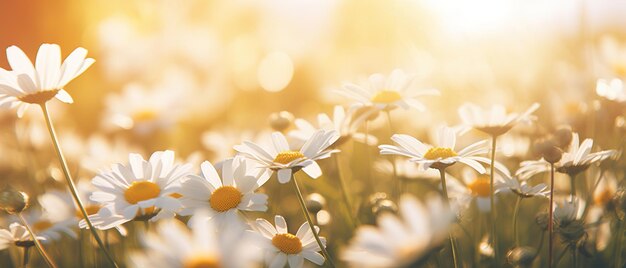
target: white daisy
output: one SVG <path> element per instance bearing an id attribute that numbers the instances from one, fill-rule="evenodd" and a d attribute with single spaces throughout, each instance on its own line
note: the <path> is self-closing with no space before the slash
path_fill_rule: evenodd
<path id="1" fill-rule="evenodd" d="M 591 164 L 598 163 L 609 158 L 617 155 L 619 153 L 615 150 L 608 150 L 592 153 L 591 152 L 593 145 L 593 140 L 588 138 L 581 143 L 579 143 L 579 137 L 577 133 L 573 133 L 571 142 L 567 150 L 563 153 L 561 158 L 558 162 L 554 164 L 557 172 L 568 174 L 574 176 L 588 168 Z M 550 171 L 550 164 L 542 158 L 543 159 L 537 160 L 525 161 L 520 164 L 520 167 L 515 174 L 522 179 L 527 179 L 537 174 Z"/>
<path id="2" fill-rule="evenodd" d="M 368 78 L 369 84 L 366 86 L 360 86 L 353 84 L 345 84 L 338 93 L 355 100 L 361 104 L 374 106 L 380 109 L 390 109 L 398 106 L 404 109 L 414 108 L 420 111 L 426 110 L 424 104 L 418 100 L 419 97 L 429 95 L 440 95 L 439 91 L 435 89 L 431 89 L 416 91 L 412 85 L 415 78 L 415 76 L 405 74 L 402 70 L 396 69 L 387 77 L 382 74 L 373 74 Z"/>
<path id="3" fill-rule="evenodd" d="M 128 165 L 118 164 L 113 166 L 111 171 L 101 172 L 91 181 L 99 190 L 91 194 L 91 200 L 98 202 L 104 207 L 97 214 L 90 217 L 95 225 L 102 229 L 107 229 L 132 220 L 147 220 L 154 221 L 164 217 L 172 217 L 181 206 L 179 199 L 180 194 L 174 191 L 178 188 L 180 179 L 190 175 L 190 164 L 179 165 L 174 163 L 174 152 L 169 150 L 154 152 L 148 161 L 144 160 L 139 154 L 130 154 Z"/>
<path id="4" fill-rule="evenodd" d="M 604 79 L 598 79 L 596 86 L 596 94 L 609 100 L 619 102 L 626 102 L 626 90 L 624 87 L 623 80 L 615 78 L 608 81 Z"/>
<path id="5" fill-rule="evenodd" d="M 76 48 L 61 65 L 61 54 L 60 47 L 55 44 L 42 44 L 38 50 L 35 67 L 23 51 L 15 46 L 7 47 L 7 58 L 12 70 L 8 71 L 0 68 L 0 107 L 17 107 L 17 113 L 20 118 L 30 104 L 42 104 L 55 97 L 61 101 L 67 103 L 72 103 L 73 99 L 63 88 L 72 80 L 82 73 L 96 61 L 90 58 L 86 58 L 87 50 L 83 48 Z"/>
<path id="6" fill-rule="evenodd" d="M 308 140 L 318 129 L 335 130 L 341 136 L 334 146 L 336 146 L 352 138 L 360 142 L 366 142 L 371 145 L 375 145 L 377 142 L 376 138 L 372 135 L 367 136 L 363 133 L 359 133 L 358 129 L 375 110 L 371 110 L 361 113 L 357 113 L 359 108 L 358 106 L 352 106 L 347 111 L 341 106 L 335 105 L 332 120 L 327 114 L 321 113 L 317 115 L 318 127 L 315 127 L 314 125 L 303 119 L 296 119 L 294 123 L 297 128 L 289 132 L 289 136 L 297 140 L 302 144 Z"/>
<path id="7" fill-rule="evenodd" d="M 188 179 L 181 183 L 179 193 L 183 196 L 180 200 L 184 208 L 178 213 L 183 216 L 194 215 L 195 211 L 199 209 L 206 209 L 209 218 L 215 221 L 218 227 L 226 227 L 239 224 L 241 221 L 240 211 L 267 211 L 267 195 L 254 192 L 260 187 L 258 178 L 253 175 L 254 173 L 246 163 L 245 159 L 237 158 L 232 160 L 227 161 L 222 164 L 222 174 L 221 179 L 216 170 L 210 162 L 206 161 L 201 164 L 201 176 L 192 175 Z"/>
<path id="8" fill-rule="evenodd" d="M 280 183 L 286 183 L 290 181 L 293 172 L 297 172 L 301 169 L 312 178 L 318 178 L 322 173 L 321 169 L 315 161 L 330 157 L 332 153 L 339 152 L 339 150 L 327 150 L 339 137 L 338 133 L 334 130 L 328 131 L 322 130 L 318 130 L 309 138 L 299 150 L 292 150 L 283 134 L 279 132 L 273 132 L 271 138 L 274 145 L 266 150 L 254 143 L 245 140 L 243 144 L 233 147 L 243 156 L 257 162 L 264 168 L 266 173 L 276 171 Z"/>
<path id="9" fill-rule="evenodd" d="M 400 155 L 410 157 L 409 161 L 414 162 L 422 166 L 424 170 L 429 168 L 440 169 L 445 168 L 459 162 L 468 165 L 483 175 L 487 171 L 479 162 L 489 164 L 490 160 L 479 155 L 485 155 L 489 150 L 486 140 L 476 142 L 457 152 L 455 149 L 457 136 L 458 132 L 451 128 L 447 127 L 443 127 L 438 130 L 438 147 L 426 145 L 411 136 L 403 134 L 394 134 L 391 139 L 400 146 L 388 145 L 379 145 L 380 153 L 384 155 Z M 496 163 L 495 167 L 502 173 L 506 174 L 506 169 L 501 164 Z"/>
<path id="10" fill-rule="evenodd" d="M 534 186 L 530 186 L 526 181 L 520 181 L 513 177 L 503 177 L 501 181 L 496 181 L 497 189 L 496 193 L 509 191 L 523 198 L 528 198 L 532 197 L 537 196 L 548 198 L 550 191 L 545 183 L 540 183 Z"/>
<path id="11" fill-rule="evenodd" d="M 20 247 L 29 247 L 34 246 L 33 241 L 26 227 L 16 222 L 9 225 L 9 230 L 5 229 L 0 229 L 0 250 L 5 249 L 12 245 Z M 38 240 L 42 241 L 46 241 L 46 238 L 42 236 L 36 236 Z"/>
<path id="12" fill-rule="evenodd" d="M 257 246 L 261 247 L 265 252 L 266 265 L 272 268 L 281 268 L 288 264 L 292 268 L 298 268 L 303 267 L 304 258 L 318 265 L 322 265 L 325 260 L 322 254 L 318 253 L 321 250 L 315 239 L 314 235 L 306 222 L 302 224 L 295 235 L 288 232 L 286 220 L 281 216 L 275 215 L 275 226 L 266 220 L 260 218 L 256 220 L 256 231 L 248 231 L 251 236 L 257 240 Z M 323 245 L 326 246 L 326 238 L 320 237 Z M 319 232 L 319 228 L 315 226 L 316 232 Z"/>
<path id="13" fill-rule="evenodd" d="M 490 176 L 485 174 L 477 175 L 472 169 L 465 168 L 462 172 L 462 182 L 455 180 L 447 180 L 448 184 L 447 186 L 451 197 L 453 198 L 459 207 L 466 207 L 470 204 L 472 200 L 475 200 L 478 208 L 482 212 L 487 212 L 491 211 L 490 196 Z M 503 181 L 502 177 L 496 174 L 494 178 L 494 191 L 497 192 L 503 188 L 502 181 Z"/>
<path id="14" fill-rule="evenodd" d="M 388 213 L 381 214 L 377 219 L 377 227 L 371 226 L 362 226 L 358 228 L 354 237 L 350 242 L 347 248 L 341 254 L 341 258 L 348 263 L 348 267 L 412 267 L 423 261 L 430 250 L 435 250 L 443 241 L 447 235 L 447 231 L 454 217 L 442 200 L 437 198 L 429 200 L 425 206 L 412 196 L 405 195 L 400 198 L 399 206 L 401 217 Z"/>
<path id="15" fill-rule="evenodd" d="M 62 236 L 62 234 L 66 234 L 75 239 L 77 238 L 77 234 L 72 228 L 77 223 L 67 219 L 57 219 L 40 209 L 31 209 L 21 213 L 26 221 L 31 227 L 33 232 L 39 236 L 46 238 L 42 243 L 47 243 L 59 240 Z M 15 218 L 11 221 L 17 223 L 19 219 Z"/>
<path id="16" fill-rule="evenodd" d="M 495 105 L 488 110 L 484 109 L 477 105 L 472 103 L 465 103 L 457 110 L 465 126 L 470 127 L 494 136 L 498 136 L 505 133 L 517 124 L 521 122 L 527 122 L 534 118 L 530 115 L 541 106 L 537 103 L 533 103 L 525 112 L 520 114 L 516 113 L 507 114 L 505 106 Z"/>
<path id="17" fill-rule="evenodd" d="M 238 229 L 217 230 L 207 218 L 207 214 L 201 209 L 189 225 L 193 227 L 191 231 L 178 220 L 169 219 L 160 223 L 157 227 L 155 233 L 149 233 L 141 237 L 141 243 L 146 247 L 144 251 L 131 254 L 130 259 L 130 267 L 153 267 L 157 268 L 188 267 L 257 267 L 256 262 L 260 255 L 251 244 L 247 242 L 244 230 Z"/>

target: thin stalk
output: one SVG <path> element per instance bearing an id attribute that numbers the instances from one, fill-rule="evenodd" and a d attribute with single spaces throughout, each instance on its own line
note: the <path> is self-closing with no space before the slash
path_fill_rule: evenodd
<path id="1" fill-rule="evenodd" d="M 440 168 L 439 171 L 442 184 L 442 188 L 444 197 L 444 201 L 448 208 L 449 209 L 451 209 L 448 196 L 447 189 L 445 174 L 445 168 Z M 456 245 L 455 240 L 451 232 L 449 232 L 449 238 L 454 266 L 456 268 L 460 267 L 458 265 L 456 254 Z"/>
<path id="2" fill-rule="evenodd" d="M 48 255 L 43 247 L 32 230 L 30 226 L 21 213 L 16 213 L 16 214 L 19 219 L 29 232 L 30 236 L 34 243 L 37 249 L 49 267 L 53 268 L 57 267 Z"/>
<path id="3" fill-rule="evenodd" d="M 394 155 L 391 155 L 392 170 L 393 174 L 393 178 L 392 178 L 395 182 L 395 187 L 394 191 L 396 199 L 398 199 L 402 192 L 403 187 L 403 183 L 401 179 L 398 178 L 397 172 L 396 159 Z M 390 137 L 394 134 L 394 130 L 392 124 L 391 116 L 390 114 L 390 110 L 386 110 L 385 115 L 386 113 L 387 121 L 388 121 L 389 137 Z"/>
<path id="4" fill-rule="evenodd" d="M 358 219 L 355 218 L 357 217 L 353 217 L 354 210 L 353 209 L 352 203 L 348 194 L 347 189 L 346 183 L 342 175 L 340 162 L 338 154 L 334 156 L 335 160 L 338 179 L 340 183 L 341 190 L 344 201 L 345 207 L 348 213 L 347 212 L 348 217 L 347 217 L 353 229 L 357 228 L 357 223 Z"/>
<path id="5" fill-rule="evenodd" d="M 622 257 L 622 249 L 624 228 L 625 224 L 624 225 L 624 220 L 619 220 L 618 218 L 618 227 L 617 225 L 618 232 L 616 236 L 616 243 L 614 257 L 615 255 L 616 259 L 614 267 L 618 268 L 621 267 Z"/>
<path id="6" fill-rule="evenodd" d="M 587 191 L 587 195 L 586 199 L 585 204 L 590 204 L 592 200 L 593 196 L 594 193 L 602 179 L 605 171 L 606 170 L 601 168 L 600 173 L 595 181 L 594 185 L 593 186 L 590 190 Z M 585 219 L 588 212 L 589 207 L 592 207 L 588 205 L 585 207 L 581 218 Z"/>
<path id="7" fill-rule="evenodd" d="M 296 193 L 301 206 L 301 208 L 308 224 L 315 238 L 315 239 L 323 254 L 326 258 L 331 267 L 335 268 L 335 266 L 330 256 L 325 247 L 321 241 L 309 214 L 301 192 L 297 183 L 294 173 L 292 173 L 292 178 L 291 178 L 294 189 Z"/>
<path id="8" fill-rule="evenodd" d="M 20 267 L 26 267 L 27 263 L 28 264 L 30 252 L 30 246 L 27 246 L 23 247 L 23 255 L 22 266 Z"/>
<path id="9" fill-rule="evenodd" d="M 492 243 L 494 250 L 494 263 L 495 267 L 498 267 L 499 256 L 499 250 L 497 238 L 497 232 L 496 230 L 497 226 L 496 219 L 497 215 L 496 214 L 495 199 L 494 176 L 494 172 L 496 148 L 497 135 L 493 135 L 492 138 L 491 159 L 490 164 L 490 204 L 491 208 L 490 213 L 492 226 L 491 227 L 491 233 Z"/>
<path id="10" fill-rule="evenodd" d="M 553 217 L 554 195 L 554 176 L 555 170 L 554 165 L 555 164 L 551 163 L 550 180 L 550 198 L 549 211 L 548 224 L 549 238 L 548 259 L 548 263 L 549 267 L 552 267 L 553 253 Z"/>
<path id="11" fill-rule="evenodd" d="M 556 260 L 556 264 L 555 262 L 554 266 L 558 266 L 558 265 L 567 252 L 568 248 L 567 247 L 563 249 Z M 552 264 L 550 264 L 551 266 L 552 268 Z"/>
<path id="12" fill-rule="evenodd" d="M 40 105 L 42 109 L 50 135 L 58 157 L 61 163 L 62 169 L 66 179 L 69 188 L 75 202 L 79 208 L 87 224 L 89 229 L 97 242 L 99 246 L 103 251 L 112 265 L 117 268 L 119 267 L 108 251 L 104 245 L 91 221 L 87 212 L 84 207 L 83 203 L 80 199 L 78 192 L 70 174 L 67 163 L 63 154 L 60 146 L 58 140 L 53 124 L 48 111 L 46 103 Z"/>
<path id="13" fill-rule="evenodd" d="M 520 245 L 519 241 L 518 228 L 517 221 L 522 198 L 521 196 L 517 196 L 517 198 L 514 209 L 513 220 L 513 226 L 514 242 L 514 246 L 516 247 Z"/>
<path id="14" fill-rule="evenodd" d="M 571 246 L 572 262 L 572 266 L 573 268 L 577 268 L 578 267 L 577 264 L 577 253 L 576 246 L 574 245 Z"/>
<path id="15" fill-rule="evenodd" d="M 575 178 L 577 176 L 570 174 L 568 174 L 570 179 L 571 190 L 571 194 L 570 201 L 573 202 L 576 195 Z"/>
<path id="16" fill-rule="evenodd" d="M 365 134 L 364 132 L 365 137 L 366 161 L 365 166 L 367 170 L 367 177 L 369 184 L 369 189 L 373 189 L 374 187 L 374 183 L 372 173 L 372 162 L 370 153 L 369 142 L 368 144 L 369 136 L 369 121 L 366 120 L 365 123 Z"/>

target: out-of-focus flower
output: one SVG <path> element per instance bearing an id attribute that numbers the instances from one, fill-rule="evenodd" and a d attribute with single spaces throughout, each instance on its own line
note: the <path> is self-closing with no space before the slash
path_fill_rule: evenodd
<path id="1" fill-rule="evenodd" d="M 447 180 L 448 184 L 447 186 L 451 196 L 456 202 L 458 207 L 460 208 L 467 207 L 475 198 L 478 209 L 483 212 L 488 212 L 491 210 L 490 197 L 490 175 L 481 174 L 477 175 L 473 170 L 466 168 L 462 172 L 462 182 L 457 180 Z M 494 192 L 500 191 L 503 186 L 500 182 L 503 181 L 502 177 L 496 174 L 494 178 Z"/>
<path id="2" fill-rule="evenodd" d="M 40 209 L 31 209 L 21 213 L 26 221 L 31 227 L 34 233 L 47 239 L 42 243 L 47 243 L 61 239 L 63 233 L 66 234 L 75 239 L 77 238 L 77 233 L 71 228 L 75 226 L 76 222 L 66 219 L 57 219 L 53 217 L 48 213 Z M 12 222 L 17 222 L 18 218 L 14 218 Z"/>
<path id="3" fill-rule="evenodd" d="M 336 106 L 335 105 L 332 120 L 327 114 L 321 113 L 317 115 L 318 127 L 315 127 L 314 125 L 303 119 L 296 119 L 295 121 L 296 129 L 289 132 L 289 136 L 297 140 L 303 144 L 307 140 L 319 129 L 330 130 L 334 130 L 338 132 L 340 137 L 334 146 L 338 146 L 342 143 L 347 141 L 352 138 L 360 142 L 366 142 L 367 144 L 374 145 L 377 143 L 377 139 L 372 135 L 367 136 L 363 133 L 359 133 L 358 129 L 375 110 L 370 110 L 369 112 L 357 113 L 359 108 L 355 106 L 350 107 L 347 111 L 341 106 Z"/>
<path id="4" fill-rule="evenodd" d="M 247 241 L 244 229 L 223 229 L 217 230 L 207 218 L 207 214 L 201 209 L 190 223 L 191 231 L 179 221 L 171 219 L 159 223 L 155 232 L 148 233 L 141 238 L 141 243 L 146 247 L 145 251 L 131 254 L 130 261 L 130 267 L 161 267 L 165 268 L 176 267 L 256 267 L 255 263 L 260 256 Z"/>
<path id="5" fill-rule="evenodd" d="M 243 144 L 233 147 L 243 156 L 259 163 L 266 173 L 276 171 L 280 183 L 288 183 L 291 179 L 292 173 L 299 171 L 301 169 L 312 178 L 318 178 L 322 173 L 321 169 L 315 161 L 330 157 L 332 153 L 339 152 L 339 150 L 327 150 L 339 137 L 338 133 L 334 130 L 328 131 L 320 129 L 311 136 L 298 151 L 291 149 L 284 135 L 279 132 L 274 132 L 272 135 L 273 146 L 266 150 L 254 143 L 245 140 Z"/>
<path id="6" fill-rule="evenodd" d="M 501 180 L 496 182 L 497 188 L 499 188 L 498 192 L 507 192 L 509 191 L 523 198 L 528 198 L 537 196 L 544 197 L 548 198 L 550 191 L 547 185 L 543 183 L 538 184 L 534 186 L 530 186 L 525 180 L 520 182 L 517 178 L 511 177 L 505 177 Z"/>
<path id="7" fill-rule="evenodd" d="M 30 104 L 43 104 L 52 98 L 56 98 L 61 101 L 67 103 L 72 103 L 74 99 L 63 89 L 68 83 L 82 73 L 96 61 L 90 58 L 86 58 L 87 50 L 83 48 L 76 48 L 61 64 L 61 54 L 60 47 L 55 44 L 42 44 L 38 50 L 35 67 L 23 51 L 15 46 L 7 47 L 7 58 L 12 70 L 8 71 L 0 68 L 0 107 L 8 107 L 12 108 L 17 107 L 17 113 L 20 118 Z"/>
<path id="8" fill-rule="evenodd" d="M 459 108 L 458 112 L 464 124 L 468 127 L 473 128 L 493 136 L 498 136 L 507 132 L 517 124 L 521 122 L 532 120 L 534 118 L 530 115 L 537 110 L 541 106 L 537 103 L 533 103 L 525 112 L 520 114 L 516 113 L 507 114 L 505 106 L 495 105 L 488 110 L 484 109 L 477 105 L 472 103 L 466 103 Z"/>
<path id="9" fill-rule="evenodd" d="M 12 245 L 23 247 L 27 247 L 34 246 L 33 241 L 26 227 L 23 226 L 19 223 L 15 222 L 9 226 L 9 230 L 5 229 L 0 229 L 0 250 L 5 249 Z M 46 238 L 42 236 L 37 236 L 37 240 L 46 241 Z"/>
<path id="10" fill-rule="evenodd" d="M 600 251 L 606 249 L 612 238 L 611 221 L 602 221 L 602 218 L 608 215 L 612 215 L 612 210 L 616 208 L 615 200 L 618 195 L 618 184 L 614 173 L 609 171 L 604 171 L 593 193 L 593 202 L 590 206 L 587 216 L 585 220 L 591 223 L 600 223 L 596 226 L 592 226 L 589 228 L 590 240 L 595 242 L 596 249 Z"/>
<path id="11" fill-rule="evenodd" d="M 579 143 L 579 137 L 577 133 L 573 133 L 571 142 L 567 150 L 563 153 L 561 158 L 554 164 L 557 172 L 575 175 L 587 169 L 591 164 L 598 163 L 613 156 L 617 155 L 617 150 L 608 150 L 592 153 L 590 153 L 593 145 L 593 140 L 588 138 L 581 143 Z M 516 172 L 516 176 L 522 179 L 527 179 L 537 174 L 550 171 L 550 163 L 543 159 L 537 160 L 525 161 L 520 164 L 520 168 Z"/>
<path id="12" fill-rule="evenodd" d="M 236 154 L 236 150 L 233 149 L 234 146 L 239 144 L 242 140 L 259 141 L 266 137 L 270 136 L 270 132 L 263 132 L 256 134 L 251 131 L 238 131 L 234 129 L 222 129 L 206 131 L 202 134 L 201 141 L 203 145 L 210 153 L 210 160 L 213 162 L 221 161 L 225 159 L 231 158 Z"/>
<path id="13" fill-rule="evenodd" d="M 133 145 L 128 143 L 128 141 L 123 139 L 116 139 L 110 140 L 100 135 L 93 135 L 86 140 L 80 159 L 81 167 L 91 172 L 96 173 L 100 170 L 110 165 L 110 163 L 116 163 L 122 161 L 127 158 L 130 152 L 141 152 L 140 149 Z"/>
<path id="14" fill-rule="evenodd" d="M 239 158 L 231 160 L 227 161 L 222 164 L 222 174 L 221 179 L 216 170 L 210 162 L 206 161 L 201 164 L 201 176 L 192 175 L 186 180 L 182 182 L 180 188 L 177 192 L 182 195 L 180 200 L 184 208 L 178 213 L 183 216 L 194 215 L 196 210 L 205 209 L 209 219 L 214 221 L 220 229 L 229 228 L 233 226 L 242 224 L 242 220 L 240 215 L 240 211 L 267 211 L 267 195 L 254 192 L 261 186 L 258 178 L 252 175 L 255 171 L 246 165 L 246 160 Z"/>
<path id="15" fill-rule="evenodd" d="M 401 218 L 391 213 L 383 213 L 377 219 L 378 227 L 370 226 L 362 226 L 357 229 L 355 236 L 350 242 L 347 249 L 341 253 L 341 257 L 351 267 L 412 267 L 422 261 L 429 251 L 434 249 L 442 242 L 453 219 L 453 215 L 439 198 L 430 200 L 424 205 L 413 197 L 404 194 L 400 201 L 400 208 Z"/>
<path id="16" fill-rule="evenodd" d="M 92 193 L 91 200 L 99 202 L 102 207 L 97 214 L 89 216 L 94 225 L 102 229 L 108 229 L 132 220 L 146 220 L 155 221 L 161 218 L 174 216 L 176 211 L 182 206 L 178 199 L 180 193 L 175 192 L 178 188 L 181 179 L 189 175 L 191 167 L 189 164 L 180 165 L 174 163 L 174 152 L 169 150 L 154 152 L 148 161 L 144 160 L 139 154 L 130 154 L 128 165 L 118 164 L 113 166 L 111 171 L 101 172 L 92 181 L 98 190 Z M 81 227 L 85 226 L 81 222 Z"/>
<path id="17" fill-rule="evenodd" d="M 10 186 L 5 186 L 0 192 L 0 209 L 5 210 L 7 213 L 12 214 L 20 213 L 29 206 L 29 196 L 25 193 L 17 190 Z"/>
<path id="18" fill-rule="evenodd" d="M 489 164 L 490 160 L 479 155 L 485 155 L 489 150 L 486 140 L 476 142 L 457 152 L 455 150 L 457 135 L 457 131 L 448 127 L 441 127 L 438 133 L 437 147 L 426 145 L 409 135 L 401 134 L 394 134 L 391 139 L 400 146 L 386 145 L 379 145 L 380 153 L 384 155 L 402 155 L 410 158 L 409 161 L 419 164 L 425 169 L 431 168 L 438 169 L 444 168 L 459 162 L 468 165 L 483 175 L 487 171 L 479 162 Z M 500 164 L 495 167 L 504 172 Z"/>
<path id="19" fill-rule="evenodd" d="M 418 165 L 412 162 L 401 159 L 395 159 L 393 163 L 384 159 L 380 159 L 374 163 L 374 169 L 384 174 L 392 175 L 394 171 L 394 164 L 395 162 L 396 176 L 406 179 L 423 179 L 427 180 L 440 181 L 440 174 L 437 170 L 433 169 L 424 169 Z M 446 178 L 452 178 L 452 175 L 446 173 Z"/>
<path id="20" fill-rule="evenodd" d="M 603 79 L 599 79 L 596 84 L 596 94 L 609 100 L 619 102 L 626 102 L 626 90 L 621 79 L 613 78 L 615 79 L 607 80 Z"/>
<path id="21" fill-rule="evenodd" d="M 580 219 L 582 215 L 584 210 L 585 204 L 584 200 L 577 197 L 572 198 L 567 196 L 562 202 L 557 202 L 555 207 L 553 216 L 555 221 L 560 225 L 566 225 L 571 222 L 575 220 Z"/>
<path id="22" fill-rule="evenodd" d="M 424 104 L 417 99 L 420 97 L 430 95 L 440 95 L 439 91 L 435 89 L 417 90 L 412 86 L 415 76 L 405 74 L 402 70 L 396 69 L 387 77 L 379 73 L 371 75 L 368 79 L 369 83 L 367 86 L 360 86 L 353 84 L 346 84 L 337 92 L 364 105 L 372 105 L 380 109 L 391 109 L 398 106 L 404 109 L 413 108 L 423 112 L 426 108 Z"/>
<path id="23" fill-rule="evenodd" d="M 284 218 L 280 215 L 276 215 L 274 221 L 275 225 L 273 225 L 265 219 L 256 219 L 255 231 L 248 231 L 251 237 L 255 238 L 257 246 L 265 251 L 265 261 L 267 266 L 274 268 L 284 267 L 287 263 L 292 268 L 299 268 L 304 266 L 304 258 L 318 265 L 322 265 L 326 259 L 318 252 L 321 251 L 309 226 L 306 222 L 302 224 L 295 235 L 288 232 L 287 224 Z M 320 237 L 323 245 L 326 246 L 326 238 Z M 319 233 L 319 228 L 315 227 L 317 233 Z"/>

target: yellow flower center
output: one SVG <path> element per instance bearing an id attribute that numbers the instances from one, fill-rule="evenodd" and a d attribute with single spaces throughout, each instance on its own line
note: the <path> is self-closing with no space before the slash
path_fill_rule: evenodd
<path id="1" fill-rule="evenodd" d="M 298 151 L 283 151 L 278 154 L 275 158 L 273 162 L 279 163 L 282 164 L 287 164 L 295 160 L 306 157 L 300 152 Z"/>
<path id="2" fill-rule="evenodd" d="M 607 189 L 594 196 L 594 200 L 596 204 L 601 205 L 605 205 L 611 201 L 613 197 L 613 192 Z"/>
<path id="3" fill-rule="evenodd" d="M 153 109 L 149 108 L 145 108 L 135 112 L 132 117 L 134 121 L 139 122 L 144 122 L 153 120 L 157 118 L 158 116 L 157 112 Z"/>
<path id="4" fill-rule="evenodd" d="M 183 261 L 183 267 L 186 268 L 217 268 L 221 267 L 219 262 L 218 259 L 210 255 L 200 254 L 196 255 L 194 255 L 190 257 Z"/>
<path id="5" fill-rule="evenodd" d="M 434 147 L 429 149 L 428 150 L 424 155 L 424 158 L 431 160 L 442 159 L 453 157 L 458 155 L 454 150 L 450 148 L 438 147 Z"/>
<path id="6" fill-rule="evenodd" d="M 42 220 L 33 224 L 33 228 L 35 233 L 38 233 L 46 230 L 52 227 L 53 225 L 50 221 L 46 220 Z"/>
<path id="7" fill-rule="evenodd" d="M 473 195 L 483 197 L 489 197 L 490 195 L 490 178 L 487 176 L 480 176 L 475 180 L 466 186 L 471 192 Z"/>
<path id="8" fill-rule="evenodd" d="M 124 196 L 127 202 L 131 204 L 137 204 L 138 202 L 147 200 L 158 197 L 161 191 L 160 187 L 155 183 L 148 181 L 134 181 L 124 193 Z"/>
<path id="9" fill-rule="evenodd" d="M 240 204 L 242 197 L 241 192 L 236 188 L 232 186 L 222 186 L 213 191 L 209 200 L 210 206 L 215 210 L 219 212 L 223 212 L 231 209 L 236 207 Z"/>
<path id="10" fill-rule="evenodd" d="M 402 97 L 399 93 L 399 92 L 391 90 L 382 90 L 378 92 L 371 98 L 371 102 L 378 103 L 383 103 L 387 104 L 395 102 L 401 99 L 402 99 Z"/>
<path id="11" fill-rule="evenodd" d="M 59 91 L 58 89 L 53 89 L 55 90 L 45 90 L 36 92 L 26 95 L 22 96 L 18 98 L 20 101 L 25 102 L 31 104 L 42 104 L 55 97 L 56 95 Z"/>
<path id="12" fill-rule="evenodd" d="M 178 199 L 182 197 L 182 194 L 177 193 L 173 193 L 168 196 Z"/>
<path id="13" fill-rule="evenodd" d="M 282 234 L 276 234 L 272 239 L 272 244 L 281 251 L 286 254 L 299 254 L 302 250 L 302 244 L 299 238 L 293 234 L 287 233 Z"/>
<path id="14" fill-rule="evenodd" d="M 100 210 L 101 206 L 97 205 L 89 205 L 85 207 L 85 209 L 88 215 L 93 215 L 97 213 Z M 75 214 L 77 218 L 82 219 L 84 218 L 82 212 L 78 209 Z"/>

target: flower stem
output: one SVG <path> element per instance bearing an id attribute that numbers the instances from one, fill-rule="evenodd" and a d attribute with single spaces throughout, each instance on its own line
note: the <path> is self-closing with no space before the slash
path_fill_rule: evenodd
<path id="1" fill-rule="evenodd" d="M 445 172 L 445 168 L 440 168 L 439 171 L 442 184 L 443 195 L 444 197 L 444 201 L 448 208 L 449 209 L 451 209 L 448 196 L 447 189 Z M 458 265 L 456 254 L 456 243 L 454 238 L 451 232 L 449 232 L 449 239 L 451 247 L 451 251 L 453 260 L 454 267 L 456 268 L 460 267 Z"/>
<path id="2" fill-rule="evenodd" d="M 302 194 L 300 190 L 294 174 L 293 172 L 291 180 L 294 187 L 294 191 L 296 192 L 302 210 L 305 216 L 307 222 L 315 238 L 315 239 L 323 254 L 326 258 L 331 267 L 335 268 L 335 266 L 330 256 L 322 242 L 317 232 L 306 207 Z"/>
<path id="3" fill-rule="evenodd" d="M 119 267 L 110 254 L 104 245 L 91 221 L 88 216 L 89 216 L 79 196 L 78 192 L 70 174 L 67 163 L 63 154 L 56 135 L 53 124 L 48 111 L 46 103 L 40 105 L 42 109 L 50 135 L 58 157 L 61 163 L 62 169 L 66 179 L 69 188 L 74 200 L 87 224 L 89 229 L 97 242 L 99 246 L 103 251 L 112 265 L 117 268 Z"/>
<path id="4" fill-rule="evenodd" d="M 495 267 L 498 267 L 499 255 L 499 250 L 497 238 L 497 233 L 496 229 L 497 225 L 496 220 L 497 214 L 496 216 L 495 197 L 494 178 L 494 174 L 496 147 L 497 135 L 493 135 L 492 138 L 491 159 L 490 164 L 490 214 L 492 226 L 491 227 L 491 232 L 492 244 L 494 251 L 494 263 Z"/>
<path id="5" fill-rule="evenodd" d="M 391 158 L 393 176 L 392 180 L 396 181 L 395 182 L 395 188 L 393 192 L 395 193 L 394 195 L 398 201 L 398 199 L 402 192 L 403 186 L 402 180 L 399 177 L 398 179 L 396 163 L 395 159 L 396 159 L 394 155 L 392 155 Z M 391 110 L 386 110 L 385 114 L 386 114 L 388 125 L 389 133 L 389 137 L 391 137 L 394 133 L 390 111 Z"/>
<path id="6" fill-rule="evenodd" d="M 334 158 L 335 158 L 336 167 L 338 179 L 339 180 L 342 192 L 342 195 L 347 212 L 348 219 L 352 228 L 356 229 L 358 218 L 357 220 L 354 216 L 353 218 L 353 212 L 354 214 L 352 203 L 349 197 L 346 184 L 342 175 L 340 162 L 339 157 L 337 154 Z"/>
<path id="7" fill-rule="evenodd" d="M 23 255 L 22 266 L 20 267 L 26 267 L 29 261 L 30 250 L 30 246 L 26 246 L 24 247 L 23 248 Z"/>
<path id="8" fill-rule="evenodd" d="M 31 238 L 37 249 L 49 267 L 53 268 L 57 267 L 48 255 L 43 247 L 40 243 L 35 234 L 32 230 L 30 226 L 21 213 L 17 213 L 16 215 L 29 232 Z M 26 251 L 25 254 L 27 254 Z"/>
<path id="9" fill-rule="evenodd" d="M 576 245 L 574 244 L 572 245 L 571 246 L 572 262 L 572 266 L 573 268 L 577 268 L 577 254 Z"/>
<path id="10" fill-rule="evenodd" d="M 519 246 L 519 242 L 518 227 L 517 222 L 519 211 L 520 206 L 522 199 L 522 197 L 521 196 L 517 196 L 517 198 L 514 209 L 513 220 L 513 227 L 514 241 L 514 245 L 515 247 Z"/>
<path id="11" fill-rule="evenodd" d="M 614 256 L 616 257 L 615 263 L 614 267 L 618 268 L 621 267 L 622 257 L 622 248 L 624 228 L 624 219 L 618 219 L 617 226 L 618 224 L 617 228 L 618 232 L 616 236 L 616 243 Z"/>
<path id="12" fill-rule="evenodd" d="M 550 173 L 550 199 L 548 223 L 549 240 L 548 257 L 548 266 L 552 268 L 553 252 L 553 217 L 554 195 L 554 176 L 555 170 L 553 162 L 549 165 L 551 166 Z"/>
<path id="13" fill-rule="evenodd" d="M 572 174 L 569 174 L 571 189 L 571 194 L 570 201 L 573 202 L 576 195 L 575 179 L 576 175 Z"/>

